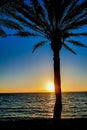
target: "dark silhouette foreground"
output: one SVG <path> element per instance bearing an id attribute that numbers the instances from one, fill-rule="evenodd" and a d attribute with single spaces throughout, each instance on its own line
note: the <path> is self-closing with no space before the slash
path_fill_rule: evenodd
<path id="1" fill-rule="evenodd" d="M 18 129 L 22 130 L 21 129 L 25 130 L 29 129 L 27 130 L 50 130 L 48 129 L 54 130 L 56 129 L 61 130 L 65 130 L 63 129 L 68 130 L 73 130 L 71 129 L 76 130 L 87 130 L 87 119 L 61 119 L 60 126 L 59 128 L 59 124 L 55 125 L 53 124 L 52 119 L 34 119 L 32 120 L 28 120 L 22 121 L 24 120 L 12 121 L 0 121 L 0 130 L 5 130 L 3 129 L 7 130 L 5 129 L 9 130 Z"/>

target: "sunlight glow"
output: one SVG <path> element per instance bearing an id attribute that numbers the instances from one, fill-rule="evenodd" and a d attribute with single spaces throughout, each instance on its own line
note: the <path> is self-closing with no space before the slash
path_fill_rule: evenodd
<path id="1" fill-rule="evenodd" d="M 52 82 L 48 83 L 47 87 L 47 91 L 50 92 L 54 92 L 54 83 L 50 83 Z"/>

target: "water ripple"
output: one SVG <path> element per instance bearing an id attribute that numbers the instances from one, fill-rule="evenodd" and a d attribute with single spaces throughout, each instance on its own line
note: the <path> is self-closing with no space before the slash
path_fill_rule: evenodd
<path id="1" fill-rule="evenodd" d="M 52 118 L 53 114 L 53 110 L 55 101 L 55 95 L 53 94 L 0 94 L 0 120 L 16 120 L 20 118 L 20 119 L 41 118 Z M 62 118 L 87 118 L 87 93 L 63 93 L 62 100 L 63 101 L 63 105 Z"/>

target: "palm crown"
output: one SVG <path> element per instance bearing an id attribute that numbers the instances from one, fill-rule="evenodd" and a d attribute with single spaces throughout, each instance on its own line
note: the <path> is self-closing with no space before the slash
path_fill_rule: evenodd
<path id="1" fill-rule="evenodd" d="M 0 31 L 0 36 L 6 36 L 6 34 L 4 30 L 1 27 L 4 26 L 8 28 L 14 29 L 18 31 L 14 34 L 10 34 L 12 35 L 25 36 L 40 36 L 46 38 L 47 40 L 44 41 L 42 41 L 34 46 L 33 51 L 37 48 L 45 44 L 46 43 L 48 39 L 50 41 L 51 41 L 51 46 L 52 50 L 54 48 L 61 49 L 62 45 L 63 46 L 70 51 L 75 54 L 76 54 L 66 43 L 66 41 L 69 42 L 74 45 L 79 46 L 86 47 L 83 43 L 79 42 L 74 39 L 72 40 L 68 38 L 71 36 L 87 36 L 87 33 L 74 33 L 70 32 L 74 29 L 77 29 L 82 26 L 85 25 L 87 25 L 87 1 L 83 0 L 82 2 L 78 0 L 54 0 L 31 0 L 27 1 L 27 4 L 23 2 L 23 0 L 20 3 L 19 0 L 14 0 L 13 2 L 9 2 L 9 1 L 4 5 L 4 9 L 3 6 L 0 11 L 4 15 L 3 19 L 1 14 L 0 19 L 0 25 L 1 23 Z"/>

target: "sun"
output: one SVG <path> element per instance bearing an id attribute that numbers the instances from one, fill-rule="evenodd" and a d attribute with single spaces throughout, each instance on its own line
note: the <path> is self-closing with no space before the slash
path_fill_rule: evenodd
<path id="1" fill-rule="evenodd" d="M 48 83 L 47 87 L 47 91 L 50 92 L 54 92 L 54 83 L 50 83 L 52 82 Z"/>

